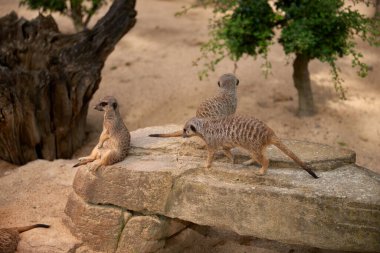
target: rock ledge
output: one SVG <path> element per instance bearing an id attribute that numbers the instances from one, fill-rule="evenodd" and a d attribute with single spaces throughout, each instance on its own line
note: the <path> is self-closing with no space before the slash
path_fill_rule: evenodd
<path id="1" fill-rule="evenodd" d="M 65 211 L 68 216 L 66 222 L 73 233 L 95 250 L 125 252 L 171 252 L 168 241 L 179 235 L 192 224 L 200 225 L 233 232 L 241 236 L 251 236 L 289 243 L 336 250 L 361 251 L 375 252 L 380 250 L 380 176 L 355 165 L 355 152 L 313 143 L 287 140 L 286 144 L 303 160 L 313 166 L 320 179 L 316 180 L 289 160 L 273 147 L 268 153 L 272 164 L 267 175 L 261 177 L 254 174 L 255 166 L 231 165 L 224 156 L 217 157 L 211 169 L 203 168 L 206 154 L 202 142 L 194 139 L 170 138 L 148 138 L 148 134 L 158 132 L 167 132 L 180 129 L 180 126 L 172 126 L 146 128 L 132 132 L 132 152 L 126 160 L 115 165 L 100 169 L 93 175 L 86 167 L 80 168 L 75 177 L 73 187 L 75 192 L 70 195 Z M 235 151 L 239 162 L 249 158 L 242 153 Z"/>

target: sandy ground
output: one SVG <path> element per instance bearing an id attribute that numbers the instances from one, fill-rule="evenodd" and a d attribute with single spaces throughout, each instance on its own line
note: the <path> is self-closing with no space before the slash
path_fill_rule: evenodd
<path id="1" fill-rule="evenodd" d="M 173 16 L 183 6 L 194 0 L 137 0 L 138 21 L 135 27 L 119 42 L 114 51 L 108 58 L 102 73 L 102 82 L 91 103 L 95 104 L 98 99 L 106 95 L 115 95 L 118 99 L 124 120 L 130 130 L 148 126 L 173 123 L 182 124 L 195 114 L 195 110 L 201 101 L 217 92 L 217 79 L 221 74 L 234 71 L 234 63 L 225 59 L 219 64 L 215 73 L 211 73 L 208 80 L 200 81 L 196 73 L 200 70 L 191 63 L 200 55 L 199 48 L 200 44 L 206 41 L 208 36 L 207 25 L 208 19 L 211 15 L 211 10 L 201 8 L 190 11 L 187 15 L 180 17 Z M 372 48 L 358 41 L 358 47 L 365 57 L 365 61 L 374 68 L 365 79 L 358 77 L 355 70 L 351 68 L 351 59 L 346 58 L 339 61 L 348 98 L 346 101 L 339 100 L 330 79 L 328 66 L 317 61 L 313 61 L 310 66 L 311 77 L 318 114 L 307 118 L 296 118 L 295 113 L 297 106 L 297 94 L 292 82 L 292 68 L 279 45 L 273 45 L 269 57 L 272 64 L 272 74 L 266 79 L 260 69 L 261 61 L 245 58 L 239 62 L 236 74 L 240 80 L 238 91 L 238 112 L 256 116 L 269 124 L 280 137 L 312 141 L 356 150 L 358 164 L 380 173 L 380 157 L 377 153 L 380 149 L 380 87 L 379 83 L 380 71 L 380 49 Z M 0 0 L 0 17 L 15 9 L 19 15 L 29 19 L 35 17 L 37 13 L 18 6 L 18 0 Z M 101 128 L 102 114 L 90 109 L 88 117 L 88 127 L 91 137 L 97 136 Z M 73 33 L 73 27 L 70 20 L 60 15 L 54 15 L 61 31 L 65 33 Z M 11 176 L 14 166 L 0 162 L 0 176 Z M 90 137 L 88 142 L 78 154 L 87 152 L 95 143 Z M 35 221 L 25 211 L 23 221 Z M 14 225 L 11 220 L 1 219 L 3 225 Z M 370 8 L 362 10 L 369 15 L 373 15 L 374 10 Z M 96 17 L 102 16 L 110 6 L 106 6 Z M 11 211 L 7 206 L 2 218 Z M 54 192 L 54 182 L 48 190 Z M 68 180 L 72 178 L 71 174 L 64 177 Z M 65 202 L 65 198 L 61 198 L 61 204 Z"/>

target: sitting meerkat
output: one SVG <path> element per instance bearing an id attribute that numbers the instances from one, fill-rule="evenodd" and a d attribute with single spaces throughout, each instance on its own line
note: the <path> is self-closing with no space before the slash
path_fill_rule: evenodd
<path id="1" fill-rule="evenodd" d="M 49 225 L 41 224 L 36 224 L 34 225 L 22 227 L 6 228 L 0 228 L 0 252 L 3 253 L 13 253 L 16 251 L 20 238 L 19 234 L 26 231 L 36 228 L 40 227 L 45 228 L 49 228 L 50 226 Z"/>
<path id="2" fill-rule="evenodd" d="M 215 96 L 210 98 L 202 102 L 197 109 L 196 113 L 196 117 L 201 118 L 216 118 L 231 115 L 235 113 L 237 106 L 237 98 L 236 94 L 239 81 L 233 74 L 224 74 L 218 79 L 219 93 Z M 178 137 L 182 136 L 182 130 L 171 133 L 163 134 L 150 134 L 149 137 Z"/>
<path id="3" fill-rule="evenodd" d="M 198 136 L 202 138 L 206 142 L 208 153 L 206 167 L 210 169 L 216 151 L 218 148 L 222 148 L 224 153 L 234 164 L 234 157 L 230 150 L 234 147 L 240 147 L 247 150 L 253 158 L 243 164 L 250 165 L 257 161 L 261 166 L 257 174 L 261 175 L 265 174 L 269 165 L 269 160 L 265 157 L 265 152 L 268 145 L 273 144 L 315 178 L 319 177 L 303 162 L 290 150 L 286 147 L 280 139 L 275 135 L 274 131 L 263 122 L 253 117 L 233 115 L 225 117 L 212 119 L 194 118 L 190 119 L 185 125 L 183 131 L 183 137 Z"/>
<path id="4" fill-rule="evenodd" d="M 113 164 L 122 161 L 127 156 L 130 146 L 130 134 L 121 117 L 119 112 L 117 100 L 111 96 L 107 96 L 100 100 L 100 102 L 93 108 L 99 111 L 104 111 L 103 130 L 99 138 L 99 142 L 98 143 L 89 156 L 79 158 L 79 162 L 72 167 L 75 167 L 89 163 L 94 162 L 92 170 L 96 171 L 99 167 Z"/>

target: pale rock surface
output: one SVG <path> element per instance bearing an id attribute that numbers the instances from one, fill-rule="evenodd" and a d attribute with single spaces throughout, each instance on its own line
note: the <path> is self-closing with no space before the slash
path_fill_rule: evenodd
<path id="1" fill-rule="evenodd" d="M 18 252 L 35 253 L 48 253 L 55 252 L 60 253 L 73 252 L 79 246 L 81 242 L 73 236 L 67 228 L 62 222 L 63 213 L 67 200 L 67 196 L 72 190 L 72 183 L 76 170 L 72 168 L 74 161 L 57 160 L 52 162 L 41 160 L 36 160 L 16 169 L 0 178 L 0 227 L 15 227 L 28 225 L 38 223 L 43 223 L 51 225 L 49 229 L 42 228 L 38 228 L 22 233 L 18 248 Z"/>
<path id="2" fill-rule="evenodd" d="M 116 252 L 122 253 L 127 252 L 156 252 L 162 250 L 166 244 L 166 240 L 177 233 L 182 231 L 188 226 L 188 222 L 185 222 L 174 219 L 167 218 L 163 216 L 151 215 L 143 216 L 145 215 L 136 215 L 131 218 L 126 224 L 121 235 L 119 242 L 118 247 Z"/>
<path id="3" fill-rule="evenodd" d="M 188 222 L 168 218 L 163 216 L 155 215 L 144 215 L 136 213 L 133 214 L 118 207 L 110 205 L 96 205 L 87 203 L 74 193 L 70 193 L 65 210 L 66 215 L 64 218 L 64 222 L 70 229 L 72 233 L 83 241 L 85 245 L 90 245 L 92 250 L 102 252 L 155 252 L 163 248 L 165 244 L 165 240 L 188 226 Z M 81 247 L 79 252 L 85 252 L 89 249 Z"/>
<path id="4" fill-rule="evenodd" d="M 91 244 L 93 250 L 108 252 L 113 252 L 117 247 L 118 238 L 124 225 L 124 212 L 119 208 L 105 205 L 101 206 L 86 203 L 73 192 L 69 197 L 65 210 L 68 217 L 64 219 L 65 222 L 71 230 L 72 233 L 81 239 L 84 243 Z"/>
<path id="5" fill-rule="evenodd" d="M 124 228 L 118 245 L 124 247 L 133 245 L 149 252 L 164 250 L 170 252 L 169 247 L 163 247 L 163 237 L 167 246 L 174 244 L 170 243 L 191 232 L 188 228 L 173 237 L 165 237 L 162 231 L 160 236 L 151 237 L 150 244 L 139 245 L 130 235 L 135 233 L 141 237 L 144 233 L 142 227 L 150 227 L 158 231 L 162 225 L 152 215 L 179 219 L 204 226 L 232 231 L 241 236 L 258 237 L 282 242 L 335 250 L 380 251 L 380 176 L 354 164 L 355 156 L 354 152 L 313 143 L 293 141 L 285 142 L 303 160 L 313 166 L 320 179 L 316 180 L 272 147 L 268 152 L 271 162 L 267 175 L 261 177 L 254 174 L 255 166 L 231 165 L 224 156 L 217 157 L 212 169 L 204 169 L 205 155 L 204 144 L 195 138 L 188 139 L 176 138 L 149 138 L 147 134 L 176 131 L 182 128 L 174 125 L 167 127 L 156 127 L 141 129 L 132 133 L 132 149 L 128 158 L 120 163 L 100 169 L 93 175 L 85 166 L 79 169 L 73 183 L 74 192 L 82 199 L 90 205 L 111 205 L 133 213 Z M 249 159 L 243 152 L 235 151 L 239 162 Z M 146 216 L 138 218 L 135 213 Z M 77 226 L 74 221 L 71 226 Z M 134 252 L 130 249 L 125 252 Z"/>
<path id="6" fill-rule="evenodd" d="M 122 247 L 132 245 L 121 239 L 123 234 L 134 234 L 135 246 L 145 246 L 146 241 L 151 242 L 151 249 L 159 253 L 244 252 L 266 253 L 295 252 L 317 252 L 312 248 L 240 235 L 249 233 L 250 226 L 256 227 L 259 232 L 264 234 L 271 221 L 276 233 L 281 236 L 282 227 L 288 226 L 294 236 L 314 238 L 321 248 L 332 248 L 327 243 L 331 238 L 337 242 L 351 239 L 347 247 L 363 246 L 358 252 L 378 251 L 378 245 L 371 240 L 379 234 L 379 176 L 353 164 L 354 152 L 330 149 L 326 146 L 312 160 L 321 166 L 315 171 L 322 177 L 317 180 L 310 178 L 308 174 L 299 168 L 289 168 L 294 165 L 280 154 L 280 158 L 284 160 L 283 167 L 273 163 L 266 176 L 258 177 L 253 174 L 255 166 L 245 167 L 239 164 L 232 165 L 220 154 L 211 170 L 203 169 L 205 157 L 204 144 L 195 138 L 185 140 L 181 138 L 159 139 L 146 137 L 149 133 L 180 130 L 180 125 L 167 128 L 162 127 L 143 129 L 133 132 L 132 153 L 126 160 L 112 167 L 101 169 L 94 175 L 88 175 L 85 167 L 79 171 L 76 177 L 75 191 L 84 194 L 86 199 L 75 193 L 68 194 L 72 191 L 72 183 L 77 170 L 72 168 L 76 161 L 58 160 L 53 162 L 36 161 L 4 173 L 0 178 L 0 227 L 21 226 L 36 223 L 47 223 L 53 227 L 46 229 L 38 228 L 22 234 L 18 252 L 61 252 L 74 253 L 115 252 L 113 247 L 117 245 L 122 253 Z M 120 206 L 111 202 L 118 199 L 100 191 L 101 185 L 111 186 L 102 190 L 120 190 Z M 69 229 L 63 224 L 63 219 L 75 235 L 75 228 L 91 228 L 91 233 L 85 235 L 89 230 L 79 230 L 78 239 L 72 236 Z M 154 236 L 140 236 L 139 232 L 156 225 Z M 322 153 L 329 162 L 337 167 L 329 171 L 325 162 L 316 158 Z M 313 226 L 323 230 L 322 237 L 307 230 Z M 65 204 L 67 213 L 71 206 L 76 210 L 69 217 L 64 214 Z M 99 247 L 110 247 L 105 250 L 95 250 L 91 243 L 98 243 Z M 99 236 L 102 230 L 112 231 L 106 237 Z M 239 151 L 239 160 L 249 159 Z M 125 188 L 131 182 L 139 188 Z M 96 200 L 103 204 L 99 205 L 84 200 Z M 293 213 L 286 204 L 298 208 Z M 77 184 L 80 177 L 84 178 L 81 187 Z M 319 253 L 338 252 L 327 250 L 318 250 Z M 88 188 L 89 181 L 94 189 L 93 194 Z M 178 216 L 191 222 L 171 218 Z M 283 220 L 278 218 L 280 214 L 286 216 Z M 216 213 L 214 208 L 224 208 Z M 90 239 L 84 244 L 79 240 Z M 125 176 L 118 178 L 125 172 L 130 179 Z M 328 219 L 328 213 L 336 219 Z M 118 241 L 112 241 L 117 233 Z M 318 216 L 327 218 L 319 221 Z M 341 158 L 334 160 L 334 154 Z M 257 222 L 257 217 L 265 217 Z M 208 226 L 193 224 L 197 222 Z M 287 241 L 280 237 L 274 239 Z M 127 206 L 140 210 L 135 211 Z M 218 227 L 223 227 L 222 233 Z M 270 212 L 277 208 L 277 212 Z"/>

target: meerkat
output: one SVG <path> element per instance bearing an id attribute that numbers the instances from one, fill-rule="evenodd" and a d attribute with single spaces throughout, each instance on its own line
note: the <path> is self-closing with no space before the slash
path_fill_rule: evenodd
<path id="1" fill-rule="evenodd" d="M 45 228 L 49 228 L 50 226 L 49 225 L 41 224 L 36 224 L 34 225 L 22 227 L 8 228 L 0 228 L 0 253 L 13 253 L 16 251 L 20 238 L 19 234 L 26 231 L 36 228 L 40 227 Z"/>
<path id="2" fill-rule="evenodd" d="M 237 103 L 237 99 L 236 92 L 239 81 L 233 74 L 225 74 L 220 77 L 218 81 L 218 85 L 220 89 L 219 94 L 206 100 L 201 103 L 196 112 L 196 117 L 201 118 L 216 118 L 231 115 L 236 112 Z M 165 134 L 149 134 L 150 137 L 182 137 L 182 130 L 171 133 Z"/>
<path id="3" fill-rule="evenodd" d="M 99 139 L 99 141 L 89 156 L 79 158 L 79 162 L 72 167 L 75 167 L 86 164 L 91 162 L 95 163 L 91 170 L 96 171 L 100 167 L 110 165 L 124 160 L 128 153 L 130 146 L 130 134 L 121 117 L 119 112 L 117 100 L 111 96 L 107 96 L 100 100 L 100 102 L 93 108 L 99 111 L 104 111 L 103 129 Z"/>
<path id="4" fill-rule="evenodd" d="M 237 146 L 249 151 L 252 158 L 242 164 L 251 165 L 256 161 L 262 166 L 257 173 L 259 175 L 264 175 L 268 169 L 269 161 L 265 154 L 266 148 L 272 144 L 281 150 L 285 154 L 293 160 L 313 177 L 318 179 L 318 176 L 287 147 L 283 143 L 275 134 L 274 131 L 263 122 L 253 117 L 234 115 L 225 117 L 213 119 L 191 118 L 185 125 L 183 131 L 183 137 L 198 136 L 202 138 L 206 143 L 208 154 L 206 165 L 210 169 L 216 150 L 221 147 L 227 157 L 234 163 L 236 163 L 230 149 Z"/>

